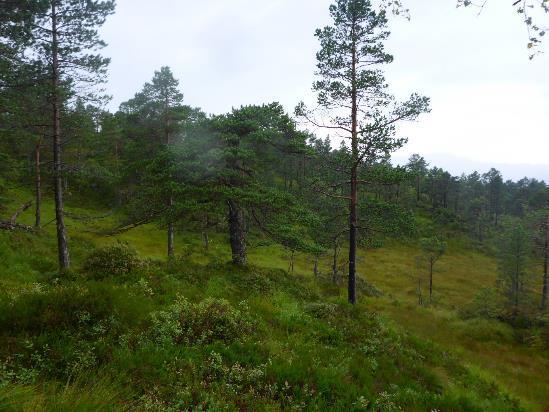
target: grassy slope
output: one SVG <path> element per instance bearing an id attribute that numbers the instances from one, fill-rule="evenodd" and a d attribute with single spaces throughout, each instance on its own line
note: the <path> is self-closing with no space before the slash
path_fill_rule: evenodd
<path id="1" fill-rule="evenodd" d="M 504 326 L 491 323 L 464 322 L 456 316 L 454 309 L 468 302 L 480 287 L 494 285 L 496 269 L 495 261 L 456 243 L 450 245 L 448 253 L 439 263 L 435 279 L 436 306 L 431 308 L 419 307 L 416 303 L 416 286 L 417 270 L 414 265 L 414 258 L 419 252 L 412 246 L 396 245 L 362 253 L 358 271 L 385 293 L 381 298 L 364 298 L 360 309 L 379 312 L 401 330 L 433 341 L 457 354 L 476 374 L 495 381 L 510 392 L 518 396 L 530 407 L 540 410 L 549 410 L 549 405 L 546 394 L 549 388 L 549 378 L 546 373 L 549 368 L 548 358 L 535 350 L 515 344 Z M 55 245 L 52 235 L 54 228 L 51 223 L 37 241 L 30 242 L 24 237 L 14 240 L 20 243 L 20 257 L 6 260 L 2 285 L 13 289 L 24 284 L 41 281 L 40 270 L 30 269 L 21 263 L 21 256 L 30 258 L 37 252 L 55 267 L 55 260 L 50 251 Z M 69 219 L 69 230 L 74 240 L 72 253 L 75 261 L 80 261 L 92 245 L 99 245 L 116 240 L 99 236 L 92 232 L 114 223 L 114 218 L 84 223 Z M 124 234 L 118 237 L 132 244 L 144 256 L 161 259 L 164 255 L 165 245 L 164 233 L 148 225 Z M 285 251 L 275 246 L 252 249 L 250 259 L 253 264 L 262 267 L 286 269 L 288 264 Z M 295 310 L 295 302 L 282 296 L 254 304 L 254 309 L 273 313 L 273 306 L 285 307 L 288 312 Z M 204 287 L 203 296 L 225 296 L 234 285 L 227 284 L 219 278 L 212 278 Z M 216 259 L 227 260 L 229 253 L 223 236 L 213 236 L 211 254 Z M 312 262 L 305 256 L 299 256 L 296 263 L 296 273 L 310 277 Z M 200 240 L 196 233 L 178 236 L 177 245 L 190 244 L 195 250 L 199 250 Z M 448 376 L 449 372 L 439 365 L 431 365 L 434 373 L 451 388 L 455 379 Z M 337 291 L 330 289 L 333 302 L 344 302 L 344 287 Z M 53 219 L 52 205 L 47 201 L 44 208 L 44 223 Z M 99 212 L 69 208 L 73 214 L 92 215 Z M 27 195 L 18 192 L 12 206 L 23 202 Z M 32 215 L 28 211 L 20 222 L 32 223 Z M 270 345 L 275 346 L 290 336 L 270 340 Z M 197 262 L 205 261 L 198 252 L 191 256 Z M 83 396 L 77 392 L 65 396 Z M 275 347 L 272 352 L 283 350 Z M 328 271 L 327 262 L 323 270 Z"/>

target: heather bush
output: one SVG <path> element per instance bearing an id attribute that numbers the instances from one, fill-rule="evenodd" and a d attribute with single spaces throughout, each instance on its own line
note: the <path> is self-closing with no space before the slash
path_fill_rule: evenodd
<path id="1" fill-rule="evenodd" d="M 230 342 L 244 338 L 252 332 L 252 322 L 245 304 L 241 304 L 238 308 L 233 307 L 229 302 L 223 299 L 208 298 L 198 303 L 192 303 L 183 297 L 179 296 L 176 301 L 165 311 L 157 311 L 152 314 L 152 336 L 158 342 L 171 341 L 175 343 L 188 345 L 201 344 L 207 344 L 216 341 Z"/>
<path id="2" fill-rule="evenodd" d="M 113 245 L 107 246 L 95 250 L 84 260 L 83 269 L 87 276 L 93 279 L 99 280 L 111 276 L 121 276 L 130 274 L 137 269 L 142 266 L 142 262 L 137 255 L 137 252 L 127 244 L 119 242 Z"/>

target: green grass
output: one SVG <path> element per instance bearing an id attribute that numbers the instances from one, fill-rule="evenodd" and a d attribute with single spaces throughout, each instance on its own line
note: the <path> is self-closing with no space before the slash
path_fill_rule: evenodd
<path id="1" fill-rule="evenodd" d="M 345 288 L 317 282 L 312 275 L 312 258 L 301 254 L 296 257 L 295 274 L 287 275 L 288 253 L 274 244 L 250 249 L 251 269 L 237 269 L 226 263 L 231 254 L 224 234 L 212 234 L 209 252 L 203 251 L 199 233 L 178 233 L 176 253 L 185 256 L 172 265 L 165 264 L 166 234 L 154 225 L 146 225 L 112 238 L 99 235 L 117 223 L 117 215 L 88 222 L 67 218 L 74 272 L 61 278 L 56 274 L 54 224 L 47 225 L 40 234 L 0 233 L 0 313 L 0 410 L 177 410 L 200 407 L 212 410 L 274 410 L 289 409 L 322 410 L 405 410 L 492 411 L 518 410 L 514 397 L 533 410 L 548 410 L 549 360 L 540 350 L 515 343 L 511 329 L 495 321 L 462 320 L 456 312 L 473 298 L 478 289 L 495 284 L 496 261 L 470 248 L 461 240 L 451 241 L 446 255 L 437 264 L 434 283 L 435 305 L 417 306 L 417 278 L 421 273 L 414 263 L 419 250 L 410 244 L 392 243 L 383 248 L 360 252 L 359 273 L 384 293 L 379 299 L 362 296 L 355 309 L 346 304 Z M 229 306 L 218 315 L 219 338 L 202 343 L 192 339 L 183 342 L 173 337 L 173 319 L 160 314 L 164 323 L 153 322 L 153 313 L 166 313 L 180 295 L 196 306 L 210 298 L 227 300 Z M 119 241 L 125 241 L 137 250 L 141 258 L 154 259 L 126 276 L 95 281 L 81 272 L 82 262 L 92 249 Z M 237 340 L 222 332 L 232 324 L 224 314 L 242 309 L 254 327 Z M 67 210 L 74 215 L 95 216 L 105 212 L 76 207 L 69 202 Z M 25 192 L 13 192 L 8 211 L 29 199 Z M 44 223 L 54 218 L 51 201 L 44 202 Z M 214 327 L 197 319 L 192 326 L 206 332 Z M 20 222 L 31 224 L 34 217 L 29 209 Z M 327 256 L 321 263 L 321 270 L 328 274 L 330 263 Z M 243 300 L 249 308 L 240 309 Z"/>

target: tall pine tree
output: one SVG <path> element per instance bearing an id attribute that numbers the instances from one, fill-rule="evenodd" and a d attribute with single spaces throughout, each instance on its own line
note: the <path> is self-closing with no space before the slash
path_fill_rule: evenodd
<path id="1" fill-rule="evenodd" d="M 59 265 L 62 270 L 69 267 L 70 261 L 64 209 L 63 182 L 64 169 L 62 156 L 63 138 L 62 131 L 63 113 L 70 100 L 76 96 L 90 100 L 100 100 L 101 94 L 95 86 L 105 80 L 106 70 L 109 60 L 96 53 L 106 45 L 98 36 L 98 29 L 105 21 L 106 17 L 114 12 L 115 4 L 113 0 L 102 1 L 92 0 L 34 0 L 28 2 L 22 10 L 32 10 L 25 17 L 33 20 L 27 27 L 26 39 L 33 52 L 27 54 L 27 58 L 43 65 L 46 69 L 49 77 L 48 88 L 50 108 L 51 130 L 53 145 L 53 166 L 55 201 L 55 208 Z"/>
<path id="2" fill-rule="evenodd" d="M 395 125 L 398 121 L 415 119 L 419 114 L 428 110 L 429 99 L 414 94 L 405 103 L 397 103 L 387 91 L 387 85 L 379 66 L 393 62 L 393 57 L 385 51 L 384 42 L 389 36 L 385 11 L 375 12 L 369 0 L 337 0 L 330 8 L 333 24 L 315 32 L 321 47 L 317 55 L 317 74 L 320 78 L 312 87 L 318 94 L 318 104 L 322 112 L 308 110 L 303 103 L 297 107 L 296 114 L 303 117 L 314 126 L 332 130 L 350 143 L 350 157 L 341 167 L 345 169 L 349 190 L 347 197 L 349 205 L 349 262 L 348 301 L 354 304 L 356 300 L 356 274 L 358 218 L 358 200 L 359 170 L 362 165 L 371 165 L 379 158 L 384 157 L 404 144 L 406 139 L 395 138 L 396 129 Z"/>

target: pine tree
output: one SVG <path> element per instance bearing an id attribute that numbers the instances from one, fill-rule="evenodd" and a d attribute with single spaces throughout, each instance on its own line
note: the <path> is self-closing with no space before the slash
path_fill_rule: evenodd
<path id="1" fill-rule="evenodd" d="M 427 174 L 427 170 L 428 164 L 424 158 L 418 154 L 414 154 L 408 159 L 407 169 L 413 174 L 415 182 L 416 199 L 416 203 L 419 203 L 421 194 L 421 181 L 423 177 Z"/>
<path id="2" fill-rule="evenodd" d="M 135 97 L 121 106 L 122 111 L 137 116 L 138 121 L 144 129 L 140 132 L 147 131 L 146 142 L 146 147 L 150 154 L 159 153 L 163 146 L 170 146 L 174 144 L 176 139 L 183 129 L 184 122 L 180 115 L 183 101 L 183 95 L 179 90 L 179 81 L 175 79 L 170 68 L 166 66 L 155 72 L 151 82 L 145 84 L 142 91 L 137 93 Z M 167 221 L 167 251 L 169 259 L 174 257 L 174 221 Z M 168 208 L 172 208 L 174 203 L 173 194 L 166 193 L 166 201 Z"/>
<path id="3" fill-rule="evenodd" d="M 207 190 L 207 196 L 214 204 L 224 204 L 227 211 L 227 219 L 233 264 L 240 265 L 247 265 L 247 237 L 250 227 L 255 226 L 274 240 L 294 250 L 301 250 L 304 246 L 295 231 L 297 221 L 306 227 L 306 215 L 295 196 L 278 183 L 282 180 L 275 172 L 277 163 L 283 157 L 302 152 L 305 147 L 306 135 L 297 131 L 294 123 L 284 112 L 282 107 L 277 103 L 259 106 L 245 106 L 234 110 L 229 114 L 216 116 L 211 119 L 209 130 L 196 143 L 196 157 L 203 171 L 203 175 L 199 184 Z"/>
<path id="4" fill-rule="evenodd" d="M 114 1 L 80 0 L 35 0 L 27 2 L 21 10 L 32 22 L 27 27 L 26 39 L 33 52 L 27 54 L 29 59 L 41 64 L 46 68 L 49 78 L 48 86 L 53 147 L 53 165 L 56 221 L 59 265 L 62 270 L 70 266 L 68 242 L 65 221 L 63 187 L 63 176 L 65 172 L 62 157 L 63 138 L 62 131 L 62 115 L 71 98 L 78 96 L 91 100 L 98 100 L 102 96 L 94 86 L 104 81 L 109 60 L 94 53 L 106 45 L 99 37 L 97 29 L 105 22 L 106 17 L 114 12 Z"/>
<path id="5" fill-rule="evenodd" d="M 429 303 L 433 302 L 432 301 L 433 287 L 433 278 L 434 266 L 437 261 L 442 257 L 445 252 L 447 247 L 446 242 L 441 241 L 436 237 L 429 238 L 424 238 L 420 240 L 420 244 L 423 252 L 423 257 L 427 262 L 429 269 Z"/>
<path id="6" fill-rule="evenodd" d="M 346 197 L 349 203 L 349 265 L 348 298 L 351 303 L 356 303 L 356 262 L 358 219 L 358 201 L 359 169 L 362 164 L 373 164 L 377 159 L 384 157 L 404 144 L 406 139 L 395 138 L 395 125 L 398 121 L 415 119 L 421 112 L 428 111 L 428 98 L 413 95 L 406 103 L 398 104 L 387 91 L 387 87 L 382 71 L 377 67 L 393 62 L 393 57 L 386 52 L 383 44 L 389 35 L 385 11 L 375 12 L 369 0 L 339 0 L 329 8 L 334 25 L 317 30 L 315 34 L 320 42 L 320 50 L 317 54 L 317 75 L 321 79 L 314 83 L 313 88 L 318 94 L 318 103 L 325 113 L 316 113 L 307 109 L 303 103 L 297 107 L 296 114 L 305 118 L 310 124 L 331 130 L 350 142 L 350 155 L 343 167 L 348 175 L 349 193 Z"/>
<path id="7" fill-rule="evenodd" d="M 542 273 L 542 282 L 540 308 L 542 312 L 546 311 L 548 306 L 549 284 L 549 275 L 548 271 L 549 263 L 549 203 L 547 207 L 533 211 L 527 218 L 528 226 L 532 231 L 534 235 L 533 237 L 534 255 L 537 260 L 541 261 Z"/>
<path id="8" fill-rule="evenodd" d="M 508 301 L 512 317 L 516 317 L 523 302 L 526 291 L 525 285 L 527 278 L 527 268 L 530 261 L 531 248 L 530 237 L 524 227 L 518 224 L 505 230 L 499 242 L 499 262 L 500 280 L 504 294 Z"/>
<path id="9" fill-rule="evenodd" d="M 491 168 L 487 173 L 483 174 L 483 181 L 487 188 L 488 205 L 491 218 L 495 226 L 498 226 L 499 218 L 502 212 L 503 180 L 502 176 L 500 172 L 494 168 Z"/>

